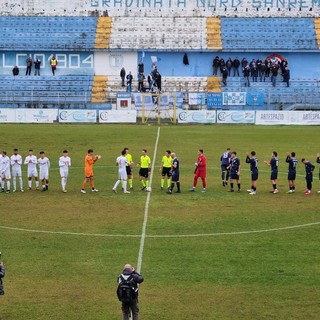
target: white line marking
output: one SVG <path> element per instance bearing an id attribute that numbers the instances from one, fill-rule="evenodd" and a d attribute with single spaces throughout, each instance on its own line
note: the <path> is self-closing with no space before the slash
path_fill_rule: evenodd
<path id="1" fill-rule="evenodd" d="M 286 230 L 302 228 L 311 226 L 320 225 L 320 221 L 318 222 L 309 223 L 305 224 L 297 225 L 268 229 L 256 230 L 252 230 L 233 232 L 210 233 L 200 234 L 164 235 L 148 235 L 144 235 L 145 238 L 171 238 L 206 237 L 218 236 L 233 235 L 239 235 L 248 234 L 263 233 Z M 0 225 L 0 229 L 4 229 L 8 230 L 24 232 L 35 233 L 53 234 L 68 235 L 82 236 L 101 237 L 110 237 L 110 238 L 114 237 L 123 238 L 141 238 L 143 235 L 125 234 L 111 234 L 89 233 L 84 233 L 56 231 L 42 230 L 31 229 L 3 226 Z"/>
<path id="2" fill-rule="evenodd" d="M 144 247 L 144 244 L 146 236 L 146 231 L 148 216 L 150 199 L 151 195 L 151 192 L 148 192 L 145 206 L 144 215 L 144 219 L 142 229 L 140 245 L 137 264 L 137 272 L 141 271 L 142 260 Z M 157 136 L 155 144 L 153 158 L 150 177 L 149 186 L 152 187 L 152 184 L 154 169 L 155 164 L 158 145 L 160 134 L 160 127 L 158 127 Z"/>

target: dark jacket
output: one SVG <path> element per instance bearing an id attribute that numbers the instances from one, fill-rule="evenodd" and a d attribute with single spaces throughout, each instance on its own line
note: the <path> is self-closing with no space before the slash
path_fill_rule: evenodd
<path id="1" fill-rule="evenodd" d="M 124 68 L 122 68 L 120 72 L 120 76 L 121 78 L 125 78 L 126 74 L 126 72 Z"/>
<path id="2" fill-rule="evenodd" d="M 139 284 L 143 282 L 144 280 L 143 276 L 142 276 L 137 272 L 134 270 L 133 272 L 131 268 L 127 269 L 124 269 L 122 273 L 122 274 L 118 276 L 117 282 L 120 283 L 121 279 L 121 276 L 125 279 L 128 279 L 131 275 L 134 282 L 136 288 L 138 289 L 138 283 Z M 136 292 L 138 296 L 138 290 Z"/>
<path id="3" fill-rule="evenodd" d="M 12 71 L 13 75 L 14 76 L 20 75 L 19 74 L 19 68 L 16 66 L 15 66 Z"/>

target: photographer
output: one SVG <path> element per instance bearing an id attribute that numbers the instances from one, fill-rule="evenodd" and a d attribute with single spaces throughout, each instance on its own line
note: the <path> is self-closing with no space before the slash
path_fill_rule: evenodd
<path id="1" fill-rule="evenodd" d="M 3 285 L 2 281 L 2 277 L 3 279 L 5 275 L 5 270 L 4 265 L 2 261 L 0 261 L 0 295 L 4 295 Z"/>

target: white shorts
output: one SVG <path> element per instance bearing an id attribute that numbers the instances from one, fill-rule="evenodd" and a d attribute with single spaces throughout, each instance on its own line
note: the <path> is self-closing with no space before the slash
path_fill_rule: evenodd
<path id="1" fill-rule="evenodd" d="M 69 171 L 64 169 L 60 169 L 60 176 L 66 178 L 68 177 L 68 173 Z"/>
<path id="2" fill-rule="evenodd" d="M 40 170 L 40 174 L 39 176 L 40 180 L 46 179 L 47 181 L 49 177 L 49 171 L 47 170 Z"/>
<path id="3" fill-rule="evenodd" d="M 127 180 L 127 174 L 126 169 L 122 170 L 119 170 L 119 175 L 118 173 L 119 179 L 120 180 Z"/>
<path id="4" fill-rule="evenodd" d="M 28 177 L 38 177 L 38 172 L 36 168 L 32 169 L 29 169 L 28 167 Z"/>
<path id="5" fill-rule="evenodd" d="M 21 177 L 22 175 L 22 173 L 21 166 L 17 167 L 12 167 L 12 176 L 15 177 Z"/>
<path id="6" fill-rule="evenodd" d="M 2 179 L 11 179 L 11 175 L 10 170 L 7 170 L 3 172 L 2 175 Z"/>

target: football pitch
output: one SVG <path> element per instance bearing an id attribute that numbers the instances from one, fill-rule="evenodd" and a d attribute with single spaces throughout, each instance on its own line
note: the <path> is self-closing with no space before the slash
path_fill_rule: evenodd
<path id="1" fill-rule="evenodd" d="M 121 309 L 116 294 L 116 280 L 125 263 L 130 263 L 139 268 L 146 281 L 140 285 L 140 320 L 247 319 L 320 319 L 320 257 L 319 253 L 320 199 L 319 165 L 315 161 L 319 151 L 319 127 L 291 126 L 247 126 L 193 125 L 189 126 L 95 125 L 59 125 L 1 124 L 0 128 L 1 136 L 1 148 L 11 156 L 13 148 L 17 148 L 24 159 L 31 147 L 37 156 L 43 149 L 51 162 L 49 192 L 39 192 L 35 190 L 0 195 L 0 249 L 6 269 L 4 281 L 5 295 L 0 297 L 0 320 L 38 320 L 121 319 Z M 115 160 L 124 147 L 128 147 L 134 162 L 138 163 L 142 148 L 146 148 L 153 162 L 151 194 L 142 190 L 138 178 L 138 168 L 134 168 L 134 189 L 131 194 L 113 193 L 112 188 L 117 178 Z M 237 152 L 241 162 L 241 193 L 228 193 L 221 183 L 220 157 L 227 147 Z M 180 177 L 182 193 L 169 195 L 160 189 L 160 161 L 168 148 L 180 158 Z M 89 147 L 102 157 L 94 166 L 96 193 L 80 194 L 84 174 L 84 158 Z M 194 165 L 198 149 L 203 149 L 207 159 L 207 193 L 201 193 L 201 179 L 194 194 L 188 191 L 192 185 Z M 245 163 L 246 153 L 255 150 L 259 161 L 259 177 L 256 195 L 250 196 L 246 191 L 251 185 L 249 165 Z M 299 162 L 297 169 L 296 192 L 288 195 L 286 154 L 295 151 Z M 68 150 L 72 161 L 66 194 L 61 191 L 58 161 L 64 149 Z M 271 194 L 270 169 L 264 163 L 275 149 L 279 158 L 278 194 Z M 315 166 L 312 195 L 305 195 L 305 173 L 301 158 L 308 158 Z M 22 167 L 25 188 L 27 188 L 26 166 Z"/>

